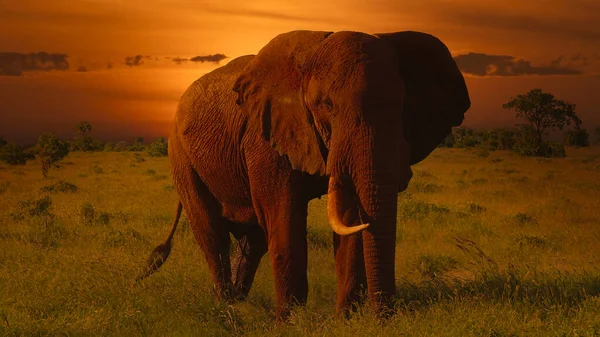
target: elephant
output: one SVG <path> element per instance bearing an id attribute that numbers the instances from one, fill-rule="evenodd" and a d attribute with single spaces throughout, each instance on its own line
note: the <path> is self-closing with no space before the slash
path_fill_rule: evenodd
<path id="1" fill-rule="evenodd" d="M 277 319 L 285 317 L 293 305 L 305 304 L 308 292 L 307 265 L 307 207 L 310 200 L 327 194 L 327 214 L 333 233 L 338 288 L 336 312 L 346 311 L 357 298 L 360 288 L 366 286 L 369 299 L 379 313 L 389 309 L 395 296 L 395 258 L 398 193 L 406 189 L 412 176 L 411 166 L 426 158 L 463 118 L 471 104 L 465 81 L 445 44 L 430 34 L 412 31 L 378 34 L 349 31 L 332 32 L 298 30 L 277 35 L 256 54 L 239 57 L 196 80 L 183 94 L 178 105 L 168 143 L 171 171 L 179 200 L 172 228 L 167 240 L 153 251 L 142 279 L 157 270 L 168 257 L 181 211 L 185 210 L 191 228 L 208 264 L 217 297 L 224 301 L 242 300 L 247 297 L 262 257 L 269 251 L 274 275 Z M 237 255 L 230 261 L 230 232 L 240 245 Z"/>

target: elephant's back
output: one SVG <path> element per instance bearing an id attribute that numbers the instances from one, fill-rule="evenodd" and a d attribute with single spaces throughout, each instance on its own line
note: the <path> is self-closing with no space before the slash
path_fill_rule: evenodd
<path id="1" fill-rule="evenodd" d="M 180 143 L 195 170 L 214 196 L 223 204 L 224 208 L 242 208 L 247 207 L 246 203 L 250 201 L 249 187 L 244 191 L 243 186 L 249 186 L 247 176 L 244 167 L 241 145 L 246 119 L 236 102 L 237 95 L 232 89 L 238 75 L 253 56 L 245 56 L 233 60 L 226 65 L 203 76 L 192 84 L 184 93 L 179 103 L 170 140 Z"/>
<path id="2" fill-rule="evenodd" d="M 233 86 L 239 74 L 255 55 L 246 55 L 235 59 L 231 61 L 226 65 L 216 69 L 204 75 L 190 85 L 183 94 L 179 102 L 175 118 L 174 126 L 181 135 L 187 135 L 199 130 L 208 128 L 212 129 L 217 128 L 221 128 L 220 132 L 227 132 L 229 128 L 234 128 L 243 122 L 240 109 L 235 102 L 237 95 L 233 90 Z"/>

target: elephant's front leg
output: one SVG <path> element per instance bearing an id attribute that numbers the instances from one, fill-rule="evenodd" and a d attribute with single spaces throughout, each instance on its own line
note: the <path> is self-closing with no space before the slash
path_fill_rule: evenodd
<path id="1" fill-rule="evenodd" d="M 242 301 L 246 299 L 251 288 L 258 267 L 262 258 L 267 251 L 267 245 L 265 231 L 257 224 L 247 228 L 245 232 L 237 239 L 239 248 L 235 257 L 232 263 L 232 271 L 233 283 L 237 299 Z"/>
<path id="2" fill-rule="evenodd" d="M 363 298 L 363 293 L 366 292 L 367 286 L 363 249 L 362 234 L 359 233 L 347 236 L 341 236 L 333 233 L 334 248 L 334 252 L 336 264 L 337 288 L 336 313 L 344 315 L 355 308 L 355 305 L 360 303 Z"/>
<path id="3" fill-rule="evenodd" d="M 283 200 L 279 209 L 268 216 L 268 248 L 271 258 L 275 283 L 276 299 L 276 314 L 278 319 L 284 319 L 293 305 L 305 305 L 308 293 L 307 260 L 306 220 L 307 214 L 307 202 L 297 203 L 292 200 Z"/>
<path id="4" fill-rule="evenodd" d="M 269 175 L 261 179 L 251 180 L 251 184 L 254 206 L 260 223 L 266 232 L 269 254 L 271 258 L 275 284 L 276 300 L 276 315 L 278 320 L 284 319 L 288 314 L 292 306 L 306 303 L 308 290 L 307 267 L 307 249 L 306 232 L 308 200 L 303 192 L 301 177 L 301 172 L 289 171 L 285 177 Z"/>

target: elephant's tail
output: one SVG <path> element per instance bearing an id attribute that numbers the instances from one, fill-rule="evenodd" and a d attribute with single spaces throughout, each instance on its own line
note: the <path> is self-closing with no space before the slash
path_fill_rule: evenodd
<path id="1" fill-rule="evenodd" d="M 148 260 L 147 264 L 146 269 L 135 281 L 139 281 L 149 276 L 159 269 L 169 256 L 172 246 L 173 238 L 181 215 L 182 209 L 182 204 L 179 200 L 177 207 L 175 217 L 173 222 L 171 231 L 168 237 L 164 243 L 156 247 L 152 252 Z"/>

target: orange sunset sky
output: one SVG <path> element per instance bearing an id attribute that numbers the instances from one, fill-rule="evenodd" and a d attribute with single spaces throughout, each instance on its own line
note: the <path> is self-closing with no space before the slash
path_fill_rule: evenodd
<path id="1" fill-rule="evenodd" d="M 190 83 L 202 75 L 238 56 L 255 53 L 274 36 L 282 32 L 301 29 L 334 31 L 349 30 L 377 33 L 407 30 L 423 31 L 437 36 L 449 47 L 466 78 L 473 105 L 467 114 L 465 125 L 472 127 L 510 126 L 515 123 L 514 113 L 502 109 L 501 105 L 513 96 L 537 87 L 577 105 L 577 111 L 587 129 L 600 126 L 600 0 L 489 0 L 485 1 L 463 0 L 448 1 L 442 0 L 306 0 L 298 1 L 196 0 L 0 0 L 0 137 L 22 143 L 33 142 L 41 132 L 53 132 L 64 138 L 72 138 L 76 122 L 87 121 L 92 124 L 94 136 L 107 140 L 130 140 L 135 136 L 144 136 L 148 142 L 159 136 L 167 136 L 179 97 Z"/>

